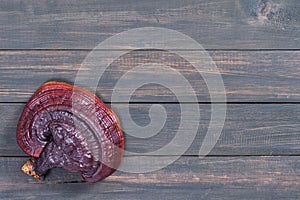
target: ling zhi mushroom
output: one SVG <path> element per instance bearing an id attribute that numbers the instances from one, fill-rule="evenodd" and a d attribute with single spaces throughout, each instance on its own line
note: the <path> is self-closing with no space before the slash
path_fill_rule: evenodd
<path id="1" fill-rule="evenodd" d="M 103 179 L 115 172 L 121 162 L 124 149 L 124 138 L 121 130 L 119 121 L 115 113 L 96 96 L 87 90 L 61 82 L 49 82 L 44 84 L 35 92 L 26 105 L 20 118 L 17 129 L 17 140 L 18 144 L 24 152 L 33 157 L 22 166 L 22 171 L 30 175 L 39 180 L 43 180 L 49 169 L 57 167 L 66 169 L 71 172 L 80 172 L 84 181 L 91 182 L 95 182 Z"/>

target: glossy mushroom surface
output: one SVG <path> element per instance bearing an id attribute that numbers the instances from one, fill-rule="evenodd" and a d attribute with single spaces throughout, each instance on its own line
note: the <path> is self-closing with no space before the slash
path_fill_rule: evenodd
<path id="1" fill-rule="evenodd" d="M 51 168 L 58 167 L 63 168 L 71 172 L 80 172 L 84 180 L 88 182 L 95 182 L 104 179 L 115 171 L 119 166 L 121 162 L 124 149 L 124 140 L 118 119 L 115 113 L 96 96 L 87 90 L 61 82 L 49 82 L 44 84 L 35 92 L 26 105 L 20 118 L 17 129 L 17 140 L 18 144 L 24 152 L 33 157 L 23 165 L 22 171 L 41 181 Z"/>

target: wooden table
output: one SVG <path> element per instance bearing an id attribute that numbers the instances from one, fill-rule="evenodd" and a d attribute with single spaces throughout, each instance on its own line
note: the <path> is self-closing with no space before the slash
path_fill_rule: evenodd
<path id="1" fill-rule="evenodd" d="M 300 65 L 300 1 L 296 0 L 256 0 L 223 1 L 209 0 L 187 0 L 183 1 L 143 0 L 82 1 L 78 0 L 36 1 L 0 0 L 0 68 L 0 199 L 174 199 L 254 199 L 299 198 L 300 180 Z M 160 63 L 170 66 L 184 75 L 195 89 L 198 101 L 188 103 L 199 105 L 201 116 L 197 136 L 186 152 L 178 160 L 162 169 L 147 173 L 128 173 L 119 171 L 103 181 L 95 184 L 85 184 L 77 174 L 68 173 L 61 169 L 53 170 L 44 182 L 37 182 L 21 172 L 20 167 L 28 158 L 19 148 L 16 143 L 15 132 L 18 119 L 27 100 L 42 83 L 51 80 L 58 80 L 74 83 L 78 71 L 85 58 L 97 44 L 114 35 L 123 31 L 149 26 L 173 29 L 189 36 L 202 45 L 214 61 L 223 78 L 228 102 L 211 102 L 204 81 L 194 68 L 184 59 L 169 51 L 153 50 L 138 50 L 120 46 L 120 49 L 127 49 L 128 53 L 115 60 L 111 65 L 105 77 L 100 80 L 97 94 L 107 103 L 118 103 L 125 106 L 129 102 L 111 102 L 111 94 L 117 80 L 133 66 L 149 63 Z M 150 84 L 141 88 L 132 95 L 130 106 L 132 118 L 140 125 L 144 126 L 149 123 L 148 111 L 151 105 L 162 103 L 168 115 L 164 128 L 155 136 L 145 139 L 136 138 L 127 133 L 125 137 L 125 150 L 138 153 L 137 157 L 143 157 L 145 152 L 149 152 L 159 149 L 172 140 L 180 122 L 180 107 L 182 103 L 177 100 L 172 92 L 156 84 Z M 227 114 L 224 126 L 217 143 L 207 156 L 203 158 L 198 155 L 203 132 L 207 131 L 210 119 L 210 109 L 213 104 L 227 104 Z M 193 127 L 185 129 L 185 133 L 189 134 Z M 156 71 L 145 71 L 146 74 L 152 74 Z M 170 154 L 161 157 L 179 156 Z"/>

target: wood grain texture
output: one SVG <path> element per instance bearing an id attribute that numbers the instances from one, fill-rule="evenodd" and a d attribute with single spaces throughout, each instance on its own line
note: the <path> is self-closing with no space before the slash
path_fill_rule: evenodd
<path id="1" fill-rule="evenodd" d="M 300 78 L 299 80 L 300 69 L 299 65 L 300 55 L 300 51 L 211 51 L 209 53 L 218 68 L 223 80 L 226 91 L 227 101 L 232 102 L 300 102 Z M 72 83 L 76 80 L 77 74 L 80 71 L 88 82 L 87 85 L 79 85 L 89 89 L 95 89 L 89 85 L 89 80 L 93 77 L 99 77 L 96 73 L 98 72 L 87 66 L 81 68 L 81 64 L 90 51 L 0 51 L 0 102 L 26 102 L 36 89 L 43 83 L 50 80 L 60 80 Z M 114 61 L 107 69 L 100 80 L 97 89 L 97 95 L 101 97 L 103 101 L 110 102 L 112 93 L 115 88 L 115 84 L 130 70 L 137 66 L 154 63 L 152 67 L 159 67 L 155 63 L 163 64 L 172 68 L 182 75 L 188 81 L 194 90 L 199 102 L 211 102 L 208 90 L 204 80 L 199 72 L 189 63 L 184 59 L 171 52 L 157 51 L 133 51 L 122 56 Z M 137 89 L 129 101 L 136 102 L 177 102 L 178 100 L 173 92 L 162 86 L 155 84 L 147 84 L 142 87 Z M 186 92 L 186 84 L 182 84 L 173 76 L 165 74 L 161 79 L 170 81 L 180 96 L 185 97 L 186 101 L 194 101 Z M 152 76 L 159 75 L 157 71 L 153 70 L 144 71 L 141 76 Z M 118 95 L 121 99 L 128 95 L 128 92 L 125 87 Z M 201 57 L 197 57 L 203 64 L 208 63 L 206 56 Z M 136 75 L 126 79 L 134 84 Z M 195 56 L 192 51 L 191 57 Z M 102 68 L 98 65 L 96 69 Z"/>
<path id="2" fill-rule="evenodd" d="M 117 172 L 103 181 L 95 184 L 80 183 L 81 178 L 74 174 L 68 173 L 63 170 L 54 169 L 44 182 L 38 183 L 20 171 L 19 168 L 27 158 L 0 158 L 0 198 L 3 199 L 71 199 L 97 199 L 101 198 L 118 199 L 229 199 L 277 199 L 281 198 L 294 199 L 298 198 L 300 194 L 299 192 L 300 164 L 298 157 L 291 156 L 285 157 L 254 157 L 208 157 L 201 159 L 194 157 L 182 157 L 172 164 L 158 171 L 147 173 L 134 174 L 122 172 Z"/>
<path id="3" fill-rule="evenodd" d="M 79 0 L 74 1 L 60 0 L 48 1 L 44 0 L 40 1 L 2 0 L 0 8 L 0 21 L 1 25 L 0 36 L 0 49 L 91 49 L 107 38 L 123 31 L 143 27 L 162 27 L 177 30 L 193 38 L 207 49 L 299 49 L 300 42 L 299 38 L 300 18 L 299 12 L 300 2 L 296 0 L 281 1 L 277 0 L 256 1 L 242 0 L 237 1 L 231 0 L 227 1 L 207 0 L 196 1 L 192 0 L 183 1 L 179 0 L 171 1 L 156 0 L 152 1 L 125 0 L 101 1 L 88 0 L 83 2 Z M 127 46 L 123 47 L 119 48 L 131 48 Z"/>
<path id="4" fill-rule="evenodd" d="M 295 155 L 300 153 L 300 137 L 299 133 L 300 123 L 300 105 L 288 105 L 272 104 L 268 105 L 262 104 L 247 105 L 239 104 L 227 105 L 227 114 L 223 130 L 215 146 L 209 154 L 213 156 L 248 155 Z M 144 138 L 140 138 L 140 136 L 133 136 L 131 132 L 125 132 L 125 149 L 130 152 L 134 152 L 139 155 L 143 155 L 148 152 L 152 153 L 170 143 L 174 142 L 173 139 L 178 132 L 181 116 L 185 115 L 189 115 L 189 112 L 181 113 L 179 104 L 163 104 L 167 114 L 167 119 L 162 129 L 155 132 L 153 136 Z M 25 155 L 17 145 L 15 134 L 18 118 L 22 111 L 24 104 L 0 104 L 0 113 L 6 113 L 0 116 L 0 156 L 23 156 Z M 195 121 L 199 126 L 197 134 L 184 155 L 198 155 L 200 146 L 202 145 L 204 137 L 207 133 L 211 116 L 211 110 L 210 105 L 200 105 L 200 122 Z M 131 104 L 130 109 L 131 119 L 140 126 L 145 126 L 150 123 L 149 113 L 150 104 Z M 183 130 L 187 137 L 193 137 L 193 130 L 197 130 L 197 127 L 187 125 Z M 118 115 L 122 125 L 127 117 L 125 114 L 117 112 L 119 108 L 126 107 L 126 105 L 119 104 L 115 111 Z M 177 151 L 167 152 L 167 155 L 181 155 Z M 190 120 L 189 124 L 193 124 L 194 122 Z M 185 145 L 183 139 L 181 145 Z M 131 124 L 128 129 L 132 128 Z"/>
<path id="5" fill-rule="evenodd" d="M 84 1 L 54 0 L 1 0 L 0 5 L 0 192 L 0 199 L 173 199 L 299 199 L 300 163 L 299 159 L 300 151 L 300 65 L 300 0 L 228 0 L 224 1 L 212 0 L 118 0 L 102 1 L 88 0 Z M 79 174 L 69 173 L 62 169 L 55 169 L 51 171 L 45 182 L 37 182 L 21 172 L 20 168 L 28 158 L 16 144 L 16 125 L 25 103 L 37 88 L 43 83 L 50 80 L 63 81 L 73 84 L 79 70 L 89 82 L 98 72 L 87 67 L 80 68 L 82 63 L 91 50 L 101 42 L 120 32 L 143 27 L 156 27 L 172 29 L 191 37 L 204 47 L 216 64 L 224 82 L 228 103 L 225 124 L 217 143 L 208 155 L 203 158 L 198 157 L 199 149 L 209 126 L 212 105 L 226 105 L 217 101 L 212 102 L 203 77 L 184 59 L 170 51 L 147 50 L 131 51 L 136 49 L 131 45 L 118 43 L 116 48 L 106 47 L 98 51 L 108 55 L 121 49 L 129 51 L 113 61 L 99 82 L 98 87 L 87 84 L 78 85 L 91 90 L 96 89 L 97 95 L 106 102 L 113 102 L 122 124 L 128 119 L 119 109 L 127 106 L 127 101 L 122 100 L 128 93 L 125 87 L 119 95 L 121 100 L 111 100 L 115 85 L 125 73 L 137 66 L 154 63 L 170 66 L 188 80 L 196 94 L 198 100 L 194 100 L 186 93 L 186 87 L 168 73 L 163 73 L 163 79 L 170 81 L 185 101 L 179 101 L 173 91 L 156 84 L 147 84 L 136 90 L 130 98 L 130 114 L 134 122 L 140 126 L 147 126 L 151 121 L 149 113 L 152 103 L 156 105 L 161 103 L 167 114 L 167 119 L 162 129 L 156 134 L 148 138 L 137 138 L 125 130 L 125 149 L 130 152 L 135 152 L 138 156 L 124 155 L 134 167 L 135 159 L 150 158 L 155 154 L 156 158 L 169 158 L 182 155 L 179 159 L 169 166 L 153 172 L 132 174 L 119 171 L 101 182 L 93 184 L 83 183 Z M 200 120 L 189 120 L 190 126 L 184 127 L 184 133 L 189 136 L 198 128 L 197 134 L 184 155 L 175 152 L 159 155 L 152 153 L 171 142 L 177 133 L 182 114 L 193 117 L 192 111 L 180 112 L 183 105 L 198 105 L 200 110 Z M 184 50 L 190 53 L 188 58 L 197 58 L 205 67 L 209 62 L 205 56 L 199 56 L 203 49 Z M 155 69 L 143 71 L 141 77 L 162 75 Z M 174 50 L 182 48 L 186 41 L 169 37 L 177 42 Z M 133 39 L 144 40 L 131 34 L 125 42 Z M 127 80 L 134 84 L 136 75 Z M 92 67 L 99 62 L 89 62 Z M 159 44 L 163 38 L 156 37 Z M 154 162 L 150 164 L 156 166 L 161 163 Z M 147 152 L 151 153 L 147 156 L 143 155 Z M 199 127 L 192 126 L 195 122 Z"/>

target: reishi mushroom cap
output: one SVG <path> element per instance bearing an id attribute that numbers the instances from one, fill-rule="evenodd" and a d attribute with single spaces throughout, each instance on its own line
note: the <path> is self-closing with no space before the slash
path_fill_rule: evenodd
<path id="1" fill-rule="evenodd" d="M 55 82 L 51 81 L 44 84 L 34 93 L 24 108 L 18 123 L 17 131 L 16 135 L 18 144 L 24 152 L 33 157 L 22 166 L 23 171 L 41 181 L 50 168 L 58 167 L 63 168 L 71 172 L 79 172 L 85 181 L 90 182 L 95 182 L 103 179 L 112 174 L 119 166 L 122 159 L 124 148 L 124 140 L 119 121 L 115 113 L 95 95 L 85 89 L 62 82 Z"/>

